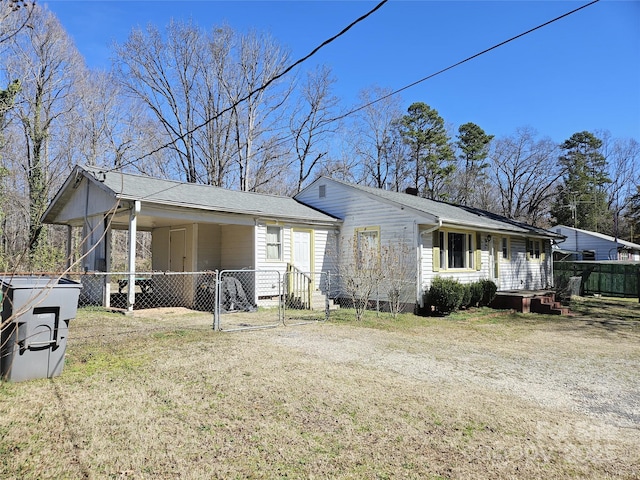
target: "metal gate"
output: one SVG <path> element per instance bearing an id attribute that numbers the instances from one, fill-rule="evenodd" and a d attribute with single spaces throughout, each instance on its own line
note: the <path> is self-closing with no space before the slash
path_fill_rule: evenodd
<path id="1" fill-rule="evenodd" d="M 283 296 L 281 275 L 278 271 L 250 270 L 226 270 L 218 272 L 216 284 L 214 315 L 214 330 L 228 331 L 275 327 L 282 324 L 282 300 Z"/>

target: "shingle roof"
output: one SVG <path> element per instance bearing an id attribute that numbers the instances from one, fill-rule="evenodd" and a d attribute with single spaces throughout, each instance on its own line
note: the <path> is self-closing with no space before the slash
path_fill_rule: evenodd
<path id="1" fill-rule="evenodd" d="M 354 184 L 334 179 L 328 179 L 367 193 L 387 201 L 410 208 L 416 211 L 435 216 L 440 219 L 443 223 L 468 226 L 490 230 L 501 230 L 515 233 L 541 235 L 546 237 L 563 238 L 563 236 L 547 230 L 509 219 L 503 216 L 476 208 L 456 205 L 450 203 L 428 199 L 409 194 Z"/>
<path id="2" fill-rule="evenodd" d="M 81 167 L 112 191 L 119 198 L 123 200 L 139 200 L 150 203 L 208 210 L 227 213 L 232 213 L 302 220 L 314 222 L 336 222 L 335 218 L 302 204 L 290 197 L 279 196 L 237 191 L 206 185 L 166 180 L 140 175 L 110 171 L 93 167 Z"/>

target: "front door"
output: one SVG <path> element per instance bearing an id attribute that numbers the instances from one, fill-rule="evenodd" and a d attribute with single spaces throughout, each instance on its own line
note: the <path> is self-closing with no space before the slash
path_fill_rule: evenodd
<path id="1" fill-rule="evenodd" d="M 293 263 L 296 268 L 303 272 L 308 273 L 312 271 L 311 240 L 311 231 L 305 230 L 293 230 Z"/>
<path id="2" fill-rule="evenodd" d="M 176 272 L 185 272 L 186 252 L 186 230 L 184 229 L 170 230 L 170 257 L 169 270 Z"/>

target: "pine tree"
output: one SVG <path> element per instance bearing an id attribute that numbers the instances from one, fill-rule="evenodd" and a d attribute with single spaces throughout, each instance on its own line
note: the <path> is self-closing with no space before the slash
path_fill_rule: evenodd
<path id="1" fill-rule="evenodd" d="M 559 163 L 565 172 L 562 183 L 559 189 L 557 198 L 551 212 L 557 223 L 567 225 L 586 230 L 599 232 L 606 229 L 612 219 L 608 207 L 605 185 L 611 182 L 607 174 L 607 161 L 600 151 L 602 141 L 589 132 L 584 131 L 574 134 L 560 146 L 564 153 L 559 158 Z"/>
<path id="2" fill-rule="evenodd" d="M 433 199 L 441 199 L 444 195 L 444 187 L 448 184 L 455 169 L 453 152 L 443 119 L 436 110 L 421 102 L 416 102 L 409 106 L 407 115 L 403 116 L 400 122 L 400 130 L 405 142 L 409 146 L 411 159 L 414 168 L 413 183 L 415 188 L 419 190 L 422 196 Z"/>

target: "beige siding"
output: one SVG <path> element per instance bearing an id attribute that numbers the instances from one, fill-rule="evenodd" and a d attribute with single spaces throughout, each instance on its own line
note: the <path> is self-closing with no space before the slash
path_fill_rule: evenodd
<path id="1" fill-rule="evenodd" d="M 220 268 L 224 270 L 251 269 L 255 268 L 254 249 L 254 226 L 224 225 L 221 229 L 221 251 Z"/>
<path id="2" fill-rule="evenodd" d="M 62 223 L 70 220 L 82 218 L 87 215 L 91 215 L 99 213 L 103 214 L 113 209 L 116 204 L 116 201 L 113 196 L 108 194 L 102 189 L 95 185 L 89 183 L 88 179 L 83 179 L 80 185 L 75 189 L 71 199 L 68 200 L 60 212 L 56 217 L 56 221 Z"/>
<path id="3" fill-rule="evenodd" d="M 168 271 L 169 267 L 169 243 L 170 227 L 162 227 L 160 228 L 156 228 L 152 230 L 152 269 L 156 271 Z"/>
<path id="4" fill-rule="evenodd" d="M 221 229 L 220 225 L 214 224 L 198 224 L 197 249 L 197 260 L 196 271 L 202 271 L 215 270 L 220 268 L 221 262 Z"/>

